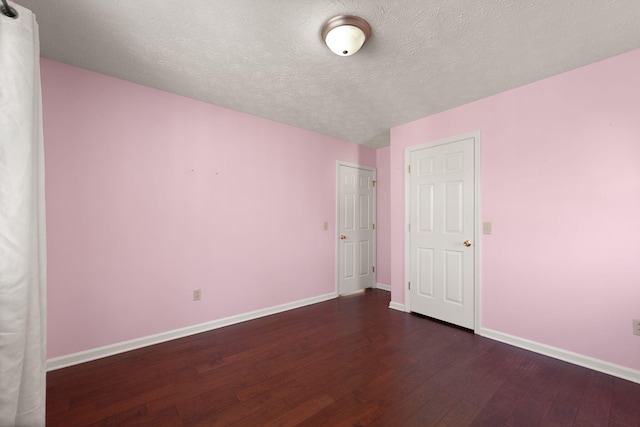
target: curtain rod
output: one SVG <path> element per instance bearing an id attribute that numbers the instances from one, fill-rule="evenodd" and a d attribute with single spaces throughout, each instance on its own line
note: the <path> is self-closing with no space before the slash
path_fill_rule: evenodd
<path id="1" fill-rule="evenodd" d="M 16 19 L 18 17 L 18 13 L 15 9 L 8 5 L 7 0 L 1 0 L 3 6 L 0 9 L 0 10 L 5 16 Z"/>

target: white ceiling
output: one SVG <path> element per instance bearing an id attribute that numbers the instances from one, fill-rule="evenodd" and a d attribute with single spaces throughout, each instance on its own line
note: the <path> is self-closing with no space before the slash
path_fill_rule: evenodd
<path id="1" fill-rule="evenodd" d="M 41 52 L 44 57 L 273 120 L 374 147 L 389 145 L 389 128 L 640 47 L 640 0 L 402 0 L 217 0 L 17 0 L 18 4 L 33 10 L 40 26 Z M 372 27 L 372 36 L 359 53 L 349 57 L 337 57 L 321 42 L 320 29 L 324 20 L 341 13 L 356 14 L 366 19 Z"/>

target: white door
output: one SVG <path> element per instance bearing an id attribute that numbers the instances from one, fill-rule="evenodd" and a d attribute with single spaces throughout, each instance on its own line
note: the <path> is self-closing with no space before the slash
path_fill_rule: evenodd
<path id="1" fill-rule="evenodd" d="M 475 137 L 466 137 L 462 139 L 452 139 L 410 152 L 409 187 L 410 194 L 409 229 L 410 310 L 431 317 L 464 327 L 473 329 L 475 316 L 475 221 Z"/>
<path id="2" fill-rule="evenodd" d="M 375 169 L 349 164 L 338 163 L 338 237 L 338 289 L 341 296 L 353 293 L 374 285 L 375 280 Z"/>

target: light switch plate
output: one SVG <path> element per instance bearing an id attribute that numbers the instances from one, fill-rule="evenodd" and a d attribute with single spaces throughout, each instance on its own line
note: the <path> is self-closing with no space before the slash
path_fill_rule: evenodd
<path id="1" fill-rule="evenodd" d="M 483 234 L 487 235 L 491 235 L 492 233 L 492 223 L 490 222 L 483 222 Z"/>

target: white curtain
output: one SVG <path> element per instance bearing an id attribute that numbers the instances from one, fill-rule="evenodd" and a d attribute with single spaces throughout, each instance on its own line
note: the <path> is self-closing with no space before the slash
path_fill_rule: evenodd
<path id="1" fill-rule="evenodd" d="M 43 141 L 42 130 L 38 27 L 33 14 L 27 9 L 11 4 L 18 13 L 16 20 L 0 13 L 0 426 L 45 426 L 46 361 L 46 262 Z"/>

